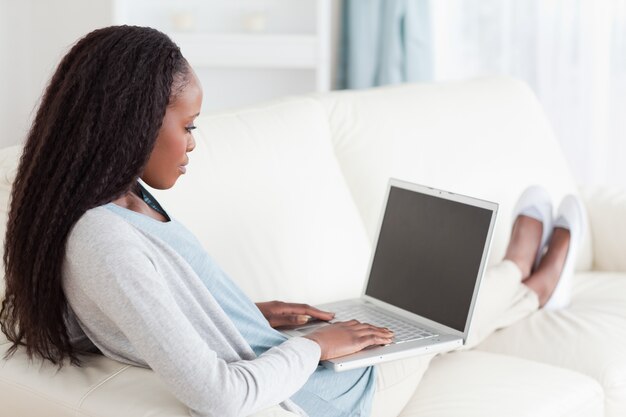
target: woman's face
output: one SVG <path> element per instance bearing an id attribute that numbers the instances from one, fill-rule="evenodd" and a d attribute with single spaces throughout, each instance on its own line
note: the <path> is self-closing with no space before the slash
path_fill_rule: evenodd
<path id="1" fill-rule="evenodd" d="M 172 105 L 168 106 L 154 147 L 141 178 L 146 184 L 155 189 L 168 189 L 172 187 L 180 176 L 185 173 L 188 160 L 187 153 L 192 151 L 195 147 L 195 141 L 192 134 L 194 120 L 199 114 L 202 101 L 202 89 L 195 73 L 190 68 L 189 81 Z"/>

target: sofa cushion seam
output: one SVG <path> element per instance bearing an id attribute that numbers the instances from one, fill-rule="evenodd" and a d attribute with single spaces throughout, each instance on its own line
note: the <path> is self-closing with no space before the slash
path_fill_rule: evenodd
<path id="1" fill-rule="evenodd" d="M 84 402 L 90 394 L 100 387 L 105 383 L 111 379 L 118 375 L 127 369 L 131 367 L 131 365 L 126 365 L 100 382 L 88 390 L 81 398 L 78 404 L 78 408 L 81 409 Z"/>
<path id="2" fill-rule="evenodd" d="M 57 400 L 56 398 L 52 397 L 46 395 L 41 393 L 40 391 L 34 390 L 27 386 L 22 384 L 17 383 L 13 381 L 2 378 L 0 378 L 0 383 L 3 383 L 7 385 L 16 387 L 33 395 L 43 400 L 49 401 L 57 405 L 68 409 L 76 413 L 80 413 L 81 416 L 86 416 L 90 417 L 95 416 L 90 413 L 84 413 L 81 409 L 74 405 L 75 406 Z M 80 414 L 76 414 L 77 416 Z"/>

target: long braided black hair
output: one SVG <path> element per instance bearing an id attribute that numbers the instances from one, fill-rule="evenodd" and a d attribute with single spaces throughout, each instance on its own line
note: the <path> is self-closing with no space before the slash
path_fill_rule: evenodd
<path id="1" fill-rule="evenodd" d="M 72 364 L 81 366 L 77 352 L 70 342 L 64 318 L 67 311 L 67 301 L 62 289 L 61 276 L 67 238 L 72 227 L 88 209 L 107 203 L 124 195 L 134 184 L 148 160 L 159 132 L 168 105 L 173 102 L 188 80 L 189 67 L 176 44 L 168 37 L 155 29 L 131 26 L 113 26 L 93 31 L 78 41 L 61 61 L 45 92 L 26 140 L 13 186 L 3 256 L 5 270 L 6 294 L 0 313 L 1 329 L 12 343 L 4 359 L 13 355 L 20 345 L 25 346 L 28 358 L 40 357 L 62 367 L 64 359 L 69 357 Z"/>

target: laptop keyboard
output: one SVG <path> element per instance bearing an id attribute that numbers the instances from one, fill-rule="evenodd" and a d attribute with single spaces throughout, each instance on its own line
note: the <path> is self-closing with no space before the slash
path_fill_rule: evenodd
<path id="1" fill-rule="evenodd" d="M 435 337 L 438 335 L 416 325 L 399 317 L 388 314 L 383 311 L 362 305 L 351 305 L 335 309 L 334 321 L 347 321 L 355 319 L 363 323 L 368 323 L 375 326 L 388 328 L 394 332 L 394 339 L 393 343 L 400 343 Z"/>

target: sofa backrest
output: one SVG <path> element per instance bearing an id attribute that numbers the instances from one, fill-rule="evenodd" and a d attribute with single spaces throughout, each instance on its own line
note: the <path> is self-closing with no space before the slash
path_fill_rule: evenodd
<path id="1" fill-rule="evenodd" d="M 370 249 L 365 230 L 334 155 L 325 112 L 319 102 L 310 98 L 296 97 L 197 118 L 196 150 L 189 154 L 190 162 L 187 172 L 172 189 L 163 191 L 152 190 L 165 207 L 193 231 L 213 258 L 243 289 L 255 301 L 278 299 L 297 302 L 318 303 L 359 295 L 364 281 Z"/>
<path id="2" fill-rule="evenodd" d="M 255 301 L 277 299 L 311 303 L 318 303 L 360 295 L 370 253 L 370 248 L 365 231 L 334 154 L 323 107 L 313 99 L 300 97 L 276 101 L 234 111 L 203 116 L 197 119 L 196 149 L 191 153 L 187 172 L 171 190 L 151 190 L 169 213 L 183 223 L 196 235 L 212 257 Z M 21 151 L 20 145 L 0 150 L 2 181 L 0 188 L 0 207 L 7 208 L 10 189 Z M 6 209 L 0 215 L 3 236 L 6 223 Z"/>
<path id="3" fill-rule="evenodd" d="M 502 258 L 510 230 L 512 207 L 520 192 L 529 184 L 542 183 L 558 199 L 567 192 L 578 192 L 562 153 L 537 100 L 525 85 L 510 79 L 489 79 L 463 82 L 405 85 L 361 91 L 347 91 L 288 98 L 197 118 L 196 150 L 190 154 L 189 170 L 170 191 L 152 190 L 168 211 L 195 233 L 213 258 L 256 301 L 276 299 L 317 303 L 360 294 L 387 180 L 390 176 L 498 202 L 500 206 L 490 264 Z M 20 152 L 20 146 L 0 150 L 0 217 L 0 231 L 4 237 L 8 195 Z M 591 262 L 591 245 L 587 238 L 578 269 L 589 269 Z"/>
<path id="4" fill-rule="evenodd" d="M 532 184 L 544 185 L 554 198 L 555 211 L 561 198 L 567 193 L 579 194 L 577 187 L 557 140 L 537 99 L 525 83 L 509 78 L 489 78 L 466 81 L 401 85 L 358 91 L 341 91 L 313 96 L 325 107 L 337 159 L 365 224 L 369 239 L 373 240 L 388 178 L 393 177 L 484 199 L 499 203 L 499 211 L 490 260 L 491 265 L 502 259 L 511 229 L 513 207 L 523 189 Z M 590 270 L 592 259 L 591 241 L 587 233 L 578 262 L 578 270 Z"/>

